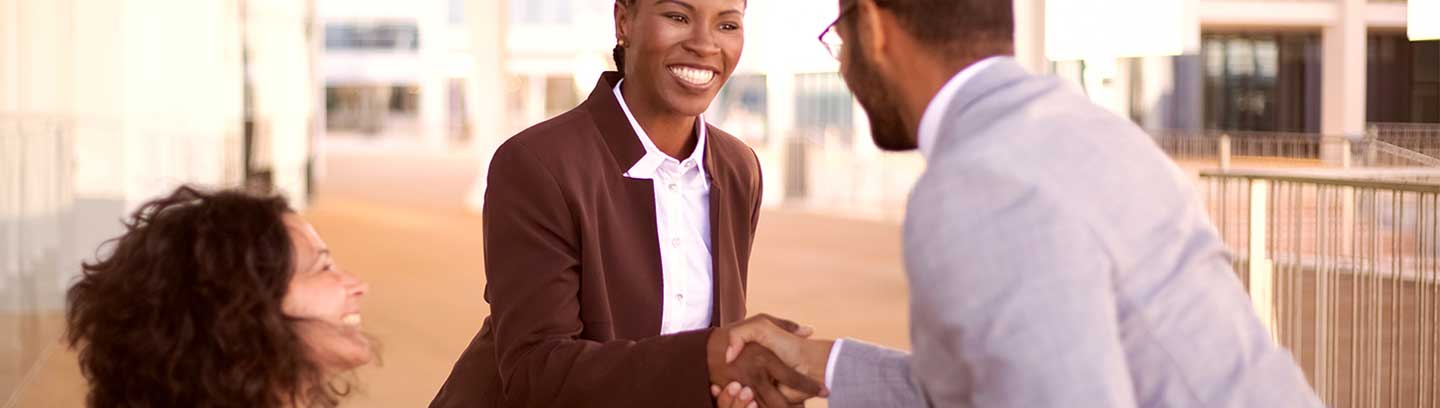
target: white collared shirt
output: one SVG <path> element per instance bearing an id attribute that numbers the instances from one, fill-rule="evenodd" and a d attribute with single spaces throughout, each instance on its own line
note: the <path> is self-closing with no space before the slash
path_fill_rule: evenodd
<path id="1" fill-rule="evenodd" d="M 712 272 L 710 209 L 710 186 L 704 170 L 703 161 L 707 132 L 703 116 L 697 120 L 698 142 L 692 154 L 684 160 L 678 160 L 659 150 L 632 114 L 621 92 L 622 79 L 614 89 L 614 94 L 647 153 L 624 174 L 626 178 L 652 180 L 654 184 L 657 235 L 659 239 L 663 281 L 663 311 L 660 331 L 662 335 L 709 327 L 712 320 L 713 277 Z"/>
<path id="2" fill-rule="evenodd" d="M 1003 58 L 1010 58 L 997 56 L 983 59 L 968 66 L 956 74 L 943 86 L 932 99 L 923 113 L 918 131 L 918 146 L 921 153 L 927 160 L 931 157 L 935 144 L 940 134 L 942 121 L 950 104 L 966 82 L 977 75 L 986 68 Z M 836 339 L 829 355 L 825 375 L 825 384 L 828 389 L 832 385 L 835 366 L 843 345 L 844 339 Z"/>

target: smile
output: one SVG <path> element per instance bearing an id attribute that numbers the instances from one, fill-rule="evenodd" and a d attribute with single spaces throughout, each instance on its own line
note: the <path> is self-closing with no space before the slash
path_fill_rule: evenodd
<path id="1" fill-rule="evenodd" d="M 341 317 L 341 323 L 347 326 L 352 327 L 359 327 L 362 323 L 362 319 L 360 313 L 351 313 L 353 314 L 348 314 Z"/>
<path id="2" fill-rule="evenodd" d="M 706 87 L 713 83 L 718 73 L 712 70 L 680 65 L 671 65 L 669 70 L 675 77 L 684 83 L 697 87 Z"/>

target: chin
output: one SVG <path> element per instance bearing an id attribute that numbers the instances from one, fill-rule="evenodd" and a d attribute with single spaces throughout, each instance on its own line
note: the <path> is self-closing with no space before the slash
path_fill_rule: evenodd
<path id="1" fill-rule="evenodd" d="M 374 353 L 369 339 L 357 330 L 356 331 L 346 330 L 345 334 L 337 334 L 324 339 L 318 339 L 311 345 L 318 360 L 331 371 L 340 372 L 352 370 L 368 364 L 374 359 Z"/>
<path id="2" fill-rule="evenodd" d="M 706 112 L 716 96 L 713 92 L 712 94 L 700 96 L 688 95 L 669 95 L 665 99 L 667 105 L 675 113 L 687 116 L 699 116 Z"/>

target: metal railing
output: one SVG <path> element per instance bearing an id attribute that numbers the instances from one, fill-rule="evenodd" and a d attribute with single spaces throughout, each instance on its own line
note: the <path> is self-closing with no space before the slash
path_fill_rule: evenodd
<path id="1" fill-rule="evenodd" d="M 1323 142 L 1339 142 L 1342 137 L 1302 133 L 1256 132 L 1236 132 L 1209 130 L 1201 131 L 1168 130 L 1154 130 L 1150 132 L 1159 147 L 1173 158 L 1180 159 L 1218 159 L 1233 156 L 1303 159 L 1320 160 Z"/>
<path id="2" fill-rule="evenodd" d="M 1412 123 L 1373 123 L 1368 130 L 1367 139 L 1377 140 L 1387 146 L 1406 150 L 1420 154 L 1436 160 L 1440 160 L 1440 124 Z"/>
<path id="3" fill-rule="evenodd" d="M 1220 168 L 1229 168 L 1234 157 L 1320 161 L 1326 159 L 1327 146 L 1331 147 L 1330 163 L 1346 167 L 1440 167 L 1440 124 L 1410 124 L 1380 123 L 1373 124 L 1365 136 L 1349 137 L 1304 133 L 1156 130 L 1150 132 L 1158 146 L 1175 160 L 1214 160 Z"/>
<path id="4" fill-rule="evenodd" d="M 1440 181 L 1440 171 L 1389 173 L 1377 170 L 1326 174 L 1286 172 L 1201 172 L 1201 189 L 1218 230 L 1236 256 L 1234 264 L 1262 320 L 1281 344 L 1289 349 L 1327 405 L 1342 407 L 1440 407 Z"/>

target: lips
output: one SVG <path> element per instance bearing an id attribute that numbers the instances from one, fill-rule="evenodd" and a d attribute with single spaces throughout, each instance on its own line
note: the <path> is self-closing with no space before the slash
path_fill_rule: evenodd
<path id="1" fill-rule="evenodd" d="M 341 316 L 340 320 L 343 325 L 350 327 L 360 327 L 362 323 L 362 316 L 358 313 L 352 313 Z"/>
<path id="2" fill-rule="evenodd" d="M 706 87 L 713 83 L 718 74 L 715 70 L 710 69 L 684 65 L 672 65 L 668 67 L 671 74 L 684 83 L 692 86 L 701 88 Z"/>

